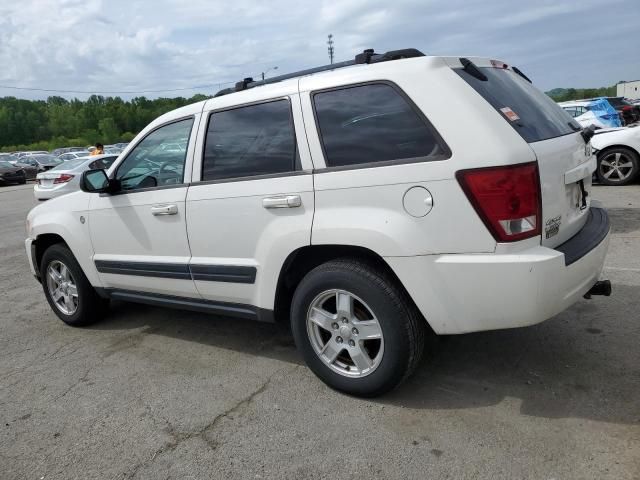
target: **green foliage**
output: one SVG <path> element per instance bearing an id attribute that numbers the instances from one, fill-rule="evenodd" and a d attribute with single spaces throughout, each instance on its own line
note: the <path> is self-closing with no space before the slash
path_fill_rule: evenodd
<path id="1" fill-rule="evenodd" d="M 555 88 L 545 93 L 555 101 L 559 102 L 600 97 L 609 97 L 616 96 L 616 85 L 607 87 L 580 89 L 570 88 Z"/>
<path id="2" fill-rule="evenodd" d="M 57 147 L 94 145 L 97 141 L 106 144 L 131 141 L 135 137 L 135 133 L 143 129 L 147 124 L 160 115 L 174 109 L 209 98 L 201 94 L 188 98 L 161 98 L 150 100 L 143 97 L 138 97 L 125 101 L 119 97 L 106 97 L 94 95 L 83 101 L 77 99 L 69 100 L 56 96 L 50 97 L 46 100 L 26 100 L 9 97 L 0 98 L 0 152 L 22 150 L 52 150 Z"/>

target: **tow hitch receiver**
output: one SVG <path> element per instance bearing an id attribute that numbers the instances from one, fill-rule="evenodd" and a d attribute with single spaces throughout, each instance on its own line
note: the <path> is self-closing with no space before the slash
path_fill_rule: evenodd
<path id="1" fill-rule="evenodd" d="M 610 280 L 603 280 L 597 281 L 594 285 L 584 296 L 585 299 L 590 299 L 592 295 L 597 295 L 610 296 L 612 291 L 611 284 Z"/>

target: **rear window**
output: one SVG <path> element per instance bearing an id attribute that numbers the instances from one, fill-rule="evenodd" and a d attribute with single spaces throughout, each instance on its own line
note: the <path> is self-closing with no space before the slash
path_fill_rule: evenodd
<path id="1" fill-rule="evenodd" d="M 323 144 L 327 167 L 336 167 L 415 159 L 422 161 L 441 160 L 449 156 L 448 148 L 433 129 L 418 115 L 414 109 L 396 89 L 387 84 L 374 83 L 365 85 L 346 87 L 314 94 L 315 110 Z"/>
<path id="2" fill-rule="evenodd" d="M 66 160 L 61 164 L 56 167 L 55 167 L 51 170 L 69 170 L 74 169 L 84 163 L 87 160 Z"/>
<path id="3" fill-rule="evenodd" d="M 488 67 L 478 68 L 487 78 L 486 82 L 473 76 L 463 69 L 455 69 L 456 73 L 461 77 L 501 114 L 505 119 L 522 137 L 528 144 L 573 133 L 581 128 L 579 124 L 550 98 L 511 70 Z"/>

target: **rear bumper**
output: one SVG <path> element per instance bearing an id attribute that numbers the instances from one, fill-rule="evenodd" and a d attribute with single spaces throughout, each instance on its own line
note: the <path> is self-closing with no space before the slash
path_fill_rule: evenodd
<path id="1" fill-rule="evenodd" d="M 62 184 L 55 186 L 51 188 L 43 188 L 36 184 L 34 187 L 34 195 L 36 199 L 41 200 L 45 200 L 54 198 L 65 194 L 70 193 L 75 190 L 69 188 L 67 184 Z"/>
<path id="2" fill-rule="evenodd" d="M 602 270 L 609 242 L 609 223 L 605 210 L 593 208 L 588 222 L 576 236 L 556 249 L 538 246 L 520 252 L 508 254 L 463 254 L 414 257 L 389 257 L 385 259 L 398 276 L 435 332 L 439 334 L 457 334 L 477 331 L 521 327 L 539 323 L 563 311 L 580 299 L 597 281 Z"/>

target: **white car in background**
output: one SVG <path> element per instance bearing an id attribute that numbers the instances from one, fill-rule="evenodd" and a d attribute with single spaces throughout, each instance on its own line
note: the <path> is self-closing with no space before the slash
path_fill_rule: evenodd
<path id="1" fill-rule="evenodd" d="M 66 161 L 89 156 L 89 152 L 87 151 L 73 151 L 75 152 L 70 152 L 64 153 L 56 157 L 64 162 Z"/>
<path id="2" fill-rule="evenodd" d="M 87 170 L 98 169 L 105 169 L 111 166 L 118 156 L 116 155 L 97 155 L 92 157 L 87 156 L 66 161 L 54 168 L 46 172 L 40 173 L 36 176 L 36 183 L 34 187 L 34 194 L 36 199 L 43 201 L 79 190 L 79 182 L 83 172 Z"/>
<path id="3" fill-rule="evenodd" d="M 584 128 L 594 125 L 597 129 L 622 127 L 622 124 L 619 113 L 604 99 L 593 99 L 591 100 L 582 100 L 563 102 L 559 103 L 562 109 L 572 117 Z"/>
<path id="4" fill-rule="evenodd" d="M 597 130 L 591 140 L 592 146 L 597 157 L 598 164 L 596 172 L 599 182 L 606 185 L 620 186 L 628 184 L 638 177 L 640 170 L 640 126 Z"/>

